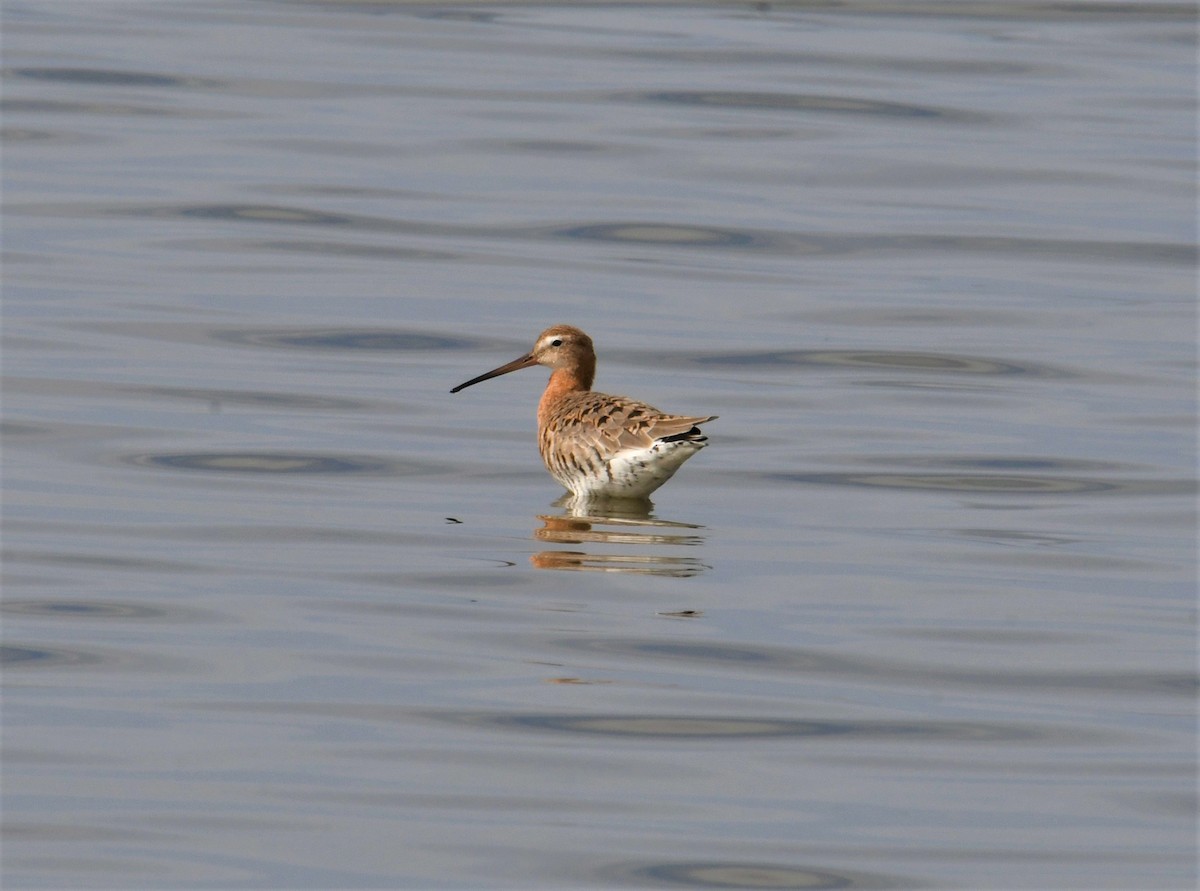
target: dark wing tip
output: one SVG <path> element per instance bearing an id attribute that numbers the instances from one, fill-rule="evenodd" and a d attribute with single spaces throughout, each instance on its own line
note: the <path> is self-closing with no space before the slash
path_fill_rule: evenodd
<path id="1" fill-rule="evenodd" d="M 683 432 L 660 438 L 658 441 L 666 443 L 686 441 L 700 443 L 706 442 L 707 438 L 702 432 L 698 426 L 693 426 L 688 430 Z"/>

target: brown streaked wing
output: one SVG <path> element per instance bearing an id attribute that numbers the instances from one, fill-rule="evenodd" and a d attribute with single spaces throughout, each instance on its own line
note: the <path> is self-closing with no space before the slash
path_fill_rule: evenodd
<path id="1" fill-rule="evenodd" d="M 656 440 L 685 433 L 697 425 L 712 420 L 717 416 L 683 416 L 667 415 L 644 403 L 627 397 L 614 396 L 588 391 L 564 400 L 550 420 L 550 432 L 555 439 L 567 439 L 609 456 L 628 449 L 650 448 Z"/>

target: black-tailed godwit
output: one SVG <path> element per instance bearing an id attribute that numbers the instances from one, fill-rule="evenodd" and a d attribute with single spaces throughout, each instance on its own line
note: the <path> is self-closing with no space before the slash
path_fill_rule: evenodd
<path id="1" fill-rule="evenodd" d="M 664 484 L 686 460 L 706 445 L 707 439 L 698 426 L 717 417 L 668 415 L 638 400 L 591 391 L 597 363 L 592 341 L 581 329 L 561 324 L 541 332 L 531 352 L 451 389 L 451 393 L 504 374 L 541 364 L 553 370 L 538 406 L 538 439 L 540 454 L 550 474 L 578 498 L 644 498 Z"/>

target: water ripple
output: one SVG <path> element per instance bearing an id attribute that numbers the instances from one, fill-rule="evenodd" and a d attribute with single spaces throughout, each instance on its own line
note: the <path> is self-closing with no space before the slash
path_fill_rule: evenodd
<path id="1" fill-rule="evenodd" d="M 671 249 L 702 247 L 708 249 L 754 250 L 793 258 L 799 253 L 833 257 L 854 255 L 976 253 L 991 256 L 1015 256 L 1052 261 L 1085 261 L 1121 264 L 1194 265 L 1200 255 L 1196 245 L 1180 242 L 1017 237 L 1005 235 L 966 235 L 950 232 L 905 233 L 798 231 L 698 226 L 687 222 L 654 220 L 580 221 L 543 225 L 515 225 L 509 222 L 468 226 L 359 214 L 338 213 L 300 206 L 261 204 L 78 204 L 10 204 L 6 209 L 8 215 L 76 218 L 85 216 L 218 221 L 328 228 L 355 233 L 375 233 L 449 239 L 459 244 L 465 239 L 507 239 L 524 241 L 563 237 Z"/>
<path id="2" fill-rule="evenodd" d="M 309 411 L 361 411 L 366 409 L 367 403 L 349 398 L 297 393 L 253 391 L 242 391 L 229 389 L 150 386 L 127 386 L 120 388 L 125 392 L 135 395 L 147 395 L 175 399 L 181 399 L 202 401 L 215 408 L 225 405 L 233 405 Z"/>
<path id="3" fill-rule="evenodd" d="M 607 654 L 621 660 L 653 658 L 673 662 L 689 669 L 693 666 L 727 670 L 747 669 L 780 674 L 830 675 L 882 684 L 899 684 L 928 688 L 936 684 L 970 688 L 1023 690 L 1034 689 L 1113 694 L 1193 696 L 1199 685 L 1196 673 L 1104 670 L 1086 671 L 981 670 L 959 665 L 935 666 L 834 654 L 825 651 L 763 646 L 617 638 L 567 639 L 558 642 L 565 649 Z M 971 639 L 976 645 L 989 639 L 982 634 Z"/>
<path id="4" fill-rule="evenodd" d="M 910 118 L 929 118 L 958 121 L 986 121 L 986 117 L 978 113 L 893 102 L 885 102 L 854 97 L 768 92 L 710 90 L 669 90 L 667 91 L 625 92 L 612 94 L 612 100 L 742 109 L 829 113 Z"/>
<path id="5" fill-rule="evenodd" d="M 15 600 L 5 599 L 0 605 L 0 613 L 23 616 L 64 618 L 136 620 L 153 620 L 169 618 L 172 611 L 159 607 L 109 601 L 57 600 Z"/>
<path id="6" fill-rule="evenodd" d="M 832 350 L 776 350 L 772 351 L 747 351 L 702 355 L 691 360 L 701 365 L 768 366 L 823 366 L 868 368 L 975 375 L 1030 376 L 1041 378 L 1062 378 L 1072 376 L 1063 370 L 1038 363 L 1009 361 L 980 357 L 949 354 L 902 351 Z"/>
<path id="7" fill-rule="evenodd" d="M 91 137 L 68 132 L 16 127 L 0 127 L 0 141 L 6 144 L 13 144 L 25 142 L 63 144 L 61 145 L 80 144 L 95 140 Z"/>
<path id="8" fill-rule="evenodd" d="M 90 672 L 98 669 L 125 670 L 151 675 L 156 672 L 177 671 L 186 668 L 184 661 L 159 655 L 136 654 L 128 651 L 118 651 L 55 646 L 7 644 L 0 647 L 0 664 L 6 673 L 16 670 L 72 668 L 84 668 Z"/>
<path id="9" fill-rule="evenodd" d="M 702 527 L 692 524 L 654 519 L 649 515 L 648 504 L 595 501 L 581 501 L 569 495 L 555 502 L 568 508 L 566 514 L 557 516 L 541 515 L 544 526 L 534 532 L 534 539 L 558 544 L 631 546 L 643 549 L 653 546 L 675 546 L 694 547 L 703 543 Z M 693 576 L 712 568 L 695 557 L 662 555 L 657 553 L 600 553 L 575 550 L 554 550 L 535 553 L 530 558 L 532 565 L 540 569 L 626 573 L 681 577 Z"/>
<path id="10" fill-rule="evenodd" d="M 196 564 L 180 561 L 166 560 L 148 556 L 129 557 L 111 553 L 80 553 L 61 550 L 38 550 L 8 549 L 3 552 L 3 561 L 10 566 L 28 564 L 51 566 L 57 568 L 78 567 L 101 571 L 159 572 L 167 573 L 201 571 L 201 567 Z"/>
<path id="11" fill-rule="evenodd" d="M 244 345 L 305 349 L 381 351 L 386 352 L 479 349 L 483 344 L 482 340 L 467 337 L 394 330 L 317 328 L 319 329 L 238 329 L 218 330 L 210 332 L 214 340 Z"/>
<path id="12" fill-rule="evenodd" d="M 199 120 L 219 120 L 229 118 L 232 114 L 182 108 L 178 106 L 155 106 L 107 101 L 98 101 L 6 98 L 0 101 L 0 111 L 6 114 L 51 115 L 62 115 L 71 117 L 79 115 L 99 115 L 107 117 L 142 117 L 183 118 Z"/>
<path id="13" fill-rule="evenodd" d="M 0 663 L 7 671 L 20 667 L 48 667 L 83 666 L 101 664 L 111 660 L 101 654 L 60 647 L 43 647 L 12 645 L 1 645 L 0 650 Z"/>
<path id="14" fill-rule="evenodd" d="M 189 205 L 149 210 L 149 215 L 156 216 L 164 215 L 211 220 L 231 220 L 328 226 L 340 227 L 361 223 L 361 219 L 350 215 L 322 212 L 304 208 L 261 205 L 216 204 L 212 205 Z"/>
<path id="15" fill-rule="evenodd" d="M 656 555 L 599 554 L 574 551 L 554 550 L 535 553 L 530 558 L 531 565 L 539 569 L 636 574 L 685 578 L 697 575 L 712 568 L 696 558 Z"/>
<path id="16" fill-rule="evenodd" d="M 567 715 L 551 713 L 502 713 L 481 711 L 445 713 L 435 716 L 453 721 L 498 728 L 629 738 L 688 740 L 847 737 L 860 740 L 912 739 L 930 741 L 980 742 L 1046 741 L 1052 735 L 1046 727 L 982 721 L 823 720 L 735 717 L 643 715 L 633 714 Z"/>
<path id="17" fill-rule="evenodd" d="M 919 887 L 919 883 L 898 877 L 774 863 L 698 861 L 641 865 L 624 865 L 603 870 L 602 879 L 608 887 L 629 886 L 644 888 L 737 889 L 748 891 L 755 889 L 770 889 L 774 891 L 831 891 L 836 888 L 854 891 Z"/>
<path id="18" fill-rule="evenodd" d="M 769 235 L 742 230 L 679 224 L 639 222 L 601 223 L 566 227 L 549 231 L 551 235 L 584 240 L 593 240 L 617 243 L 680 247 L 767 248 L 777 247 Z"/>
<path id="19" fill-rule="evenodd" d="M 770 472 L 756 475 L 760 479 L 776 483 L 791 483 L 905 490 L 946 491 L 968 494 L 1026 495 L 1096 494 L 1100 493 L 1126 495 L 1193 495 L 1197 489 L 1196 481 L 1187 479 L 1161 480 L 1106 480 L 1061 476 L 1041 476 L 1010 474 L 898 473 L 823 472 Z"/>
<path id="20" fill-rule="evenodd" d="M 449 251 L 440 251 L 391 245 L 351 244 L 342 242 L 309 240 L 207 238 L 180 240 L 174 242 L 178 247 L 196 250 L 224 253 L 253 253 L 267 252 L 311 254 L 395 261 L 449 261 L 461 259 L 465 254 Z"/>
<path id="21" fill-rule="evenodd" d="M 337 474 L 422 475 L 445 472 L 445 467 L 428 462 L 388 460 L 351 456 L 274 452 L 185 452 L 181 453 L 158 453 L 126 455 L 119 458 L 121 462 L 137 466 L 225 473 L 277 474 Z"/>
<path id="22" fill-rule="evenodd" d="M 966 455 L 962 456 L 936 455 L 931 456 L 913 455 L 861 459 L 870 463 L 885 463 L 896 466 L 923 468 L 957 468 L 994 471 L 1005 470 L 1040 471 L 1051 472 L 1074 471 L 1108 472 L 1133 469 L 1133 465 L 1104 461 L 1055 457 Z"/>
<path id="23" fill-rule="evenodd" d="M 841 5 L 857 14 L 876 13 L 891 15 L 900 12 L 905 16 L 963 17 L 1011 21 L 1017 19 L 1033 22 L 1067 20 L 1074 22 L 1117 22 L 1131 20 L 1154 22 L 1174 20 L 1191 23 L 1195 22 L 1195 5 L 1190 3 L 1162 2 L 1047 3 L 1040 0 L 1005 0 L 1001 2 L 981 2 L 977 0 L 924 0 L 906 3 L 902 7 L 885 0 L 853 0 Z M 794 5 L 787 0 L 783 0 L 783 5 Z M 802 0 L 798 5 L 808 5 Z"/>
<path id="24" fill-rule="evenodd" d="M 24 67 L 5 69 L 2 76 L 69 84 L 129 87 L 144 87 L 176 89 L 197 86 L 211 87 L 217 85 L 215 81 L 179 76 L 120 70 L 60 67 Z"/>

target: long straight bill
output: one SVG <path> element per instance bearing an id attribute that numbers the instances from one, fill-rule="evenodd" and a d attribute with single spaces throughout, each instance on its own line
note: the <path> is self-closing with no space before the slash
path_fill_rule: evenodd
<path id="1" fill-rule="evenodd" d="M 465 382 L 451 389 L 450 393 L 456 393 L 463 389 L 492 378 L 515 371 L 530 367 L 537 364 L 537 360 L 533 354 L 528 354 Z"/>

